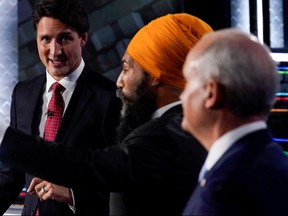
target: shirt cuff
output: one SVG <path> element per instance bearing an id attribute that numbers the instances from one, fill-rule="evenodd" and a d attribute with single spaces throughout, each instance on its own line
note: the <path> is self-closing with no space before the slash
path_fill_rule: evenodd
<path id="1" fill-rule="evenodd" d="M 69 205 L 68 203 L 69 208 L 73 211 L 74 215 L 76 212 L 75 202 L 73 190 L 70 188 L 70 190 L 73 202 L 73 205 Z"/>

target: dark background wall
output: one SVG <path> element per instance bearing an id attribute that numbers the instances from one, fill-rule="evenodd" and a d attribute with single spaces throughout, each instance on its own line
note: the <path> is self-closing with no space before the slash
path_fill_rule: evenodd
<path id="1" fill-rule="evenodd" d="M 246 18 L 240 6 L 245 1 L 235 0 L 136 0 L 81 0 L 88 12 L 91 24 L 90 35 L 88 43 L 83 52 L 86 63 L 96 70 L 97 72 L 114 80 L 116 79 L 119 73 L 119 63 L 124 51 L 132 36 L 144 25 L 153 19 L 168 13 L 186 12 L 199 17 L 211 25 L 215 30 L 228 27 L 231 27 L 231 20 L 244 19 Z M 37 54 L 35 38 L 30 18 L 34 5 L 37 0 L 18 0 L 19 14 L 18 18 L 19 26 L 18 30 L 19 46 L 19 80 L 30 78 L 44 71 Z M 284 41 L 284 47 L 272 47 L 272 51 L 279 52 L 288 52 L 288 27 L 287 23 L 288 5 L 288 0 L 262 0 L 263 6 L 264 32 L 264 41 L 269 47 L 271 34 L 277 35 L 277 31 L 269 32 L 270 28 L 270 21 L 280 28 L 284 26 L 284 37 L 276 40 Z M 250 32 L 257 34 L 256 5 L 256 0 L 249 0 L 250 14 Z M 279 5 L 279 1 L 283 1 L 283 8 L 277 8 L 272 17 L 268 14 Z M 284 16 L 284 23 L 278 23 L 279 20 L 277 16 L 283 12 Z M 231 5 L 233 5 L 233 11 L 237 12 L 231 15 Z M 234 17 L 236 13 L 238 17 Z"/>
<path id="2" fill-rule="evenodd" d="M 183 0 L 183 7 L 185 12 L 192 14 L 204 20 L 211 25 L 211 27 L 215 30 L 223 28 L 230 27 L 231 26 L 230 3 L 231 5 L 230 0 Z"/>
<path id="3" fill-rule="evenodd" d="M 199 17 L 211 25 L 215 30 L 224 28 L 231 27 L 231 20 L 242 19 L 241 10 L 238 6 L 243 1 L 235 0 L 82 0 L 83 3 L 89 15 L 91 27 L 89 36 L 89 40 L 83 51 L 83 56 L 87 64 L 100 74 L 116 81 L 121 69 L 120 61 L 128 43 L 135 33 L 144 25 L 156 18 L 169 13 L 186 12 Z M 18 0 L 18 18 L 19 26 L 18 31 L 19 53 L 19 80 L 33 77 L 45 71 L 43 66 L 39 59 L 36 47 L 35 35 L 30 18 L 36 0 Z M 276 137 L 285 139 L 281 141 L 288 153 L 288 134 L 287 130 L 288 126 L 288 98 L 287 91 L 288 81 L 287 77 L 288 69 L 288 59 L 278 65 L 283 67 L 279 67 L 280 73 L 281 88 L 279 92 L 280 96 L 275 98 L 278 100 L 268 121 L 270 127 Z M 281 27 L 277 17 L 279 13 L 277 9 L 274 13 L 274 17 L 269 17 L 269 10 L 278 5 L 278 0 L 263 0 L 264 12 L 264 40 L 266 44 L 270 44 L 269 20 L 275 20 L 275 25 Z M 283 0 L 284 22 L 284 38 L 285 46 L 280 49 L 271 49 L 274 51 L 287 52 L 288 45 L 287 32 L 288 1 Z M 257 33 L 256 18 L 256 0 L 249 0 L 250 14 L 250 32 Z M 240 17 L 232 17 L 231 12 L 231 4 Z"/>
<path id="4" fill-rule="evenodd" d="M 83 3 L 88 13 L 91 25 L 89 37 L 89 41 L 83 51 L 83 55 L 85 62 L 99 73 L 115 81 L 120 73 L 120 61 L 128 43 L 134 34 L 144 25 L 156 18 L 169 13 L 181 12 L 183 9 L 182 0 L 82 0 Z M 19 0 L 18 20 L 19 24 L 18 38 L 19 46 L 19 80 L 33 77 L 45 71 L 45 70 L 38 56 L 36 45 L 35 36 L 30 17 L 36 0 Z"/>

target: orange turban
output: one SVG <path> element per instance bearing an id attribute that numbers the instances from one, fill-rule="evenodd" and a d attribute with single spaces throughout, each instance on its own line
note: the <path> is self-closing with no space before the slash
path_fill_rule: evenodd
<path id="1" fill-rule="evenodd" d="M 180 88 L 184 88 L 185 82 L 182 72 L 182 67 L 189 50 L 197 43 L 204 34 L 213 31 L 209 25 L 197 17 L 184 13 L 180 13 L 176 14 L 169 14 L 156 19 L 152 21 L 138 31 L 130 42 L 127 48 L 128 53 L 144 70 L 164 83 Z"/>

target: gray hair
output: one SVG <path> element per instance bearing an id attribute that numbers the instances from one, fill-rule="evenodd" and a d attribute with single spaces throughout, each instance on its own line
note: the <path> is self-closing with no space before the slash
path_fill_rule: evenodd
<path id="1" fill-rule="evenodd" d="M 273 106 L 275 101 L 275 95 L 279 88 L 280 83 L 278 74 L 276 64 L 271 57 L 269 49 L 264 45 L 260 44 L 256 37 L 234 29 L 228 29 L 214 34 L 219 34 L 218 40 L 214 40 L 212 43 L 199 59 L 197 59 L 197 70 L 200 71 L 203 79 L 211 78 L 217 81 L 223 88 L 225 96 L 224 102 L 227 108 L 235 115 L 239 117 L 247 117 L 261 114 L 267 117 L 270 110 Z"/>

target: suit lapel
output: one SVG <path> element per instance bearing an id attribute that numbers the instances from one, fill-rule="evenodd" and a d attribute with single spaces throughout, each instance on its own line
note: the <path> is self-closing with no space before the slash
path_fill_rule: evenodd
<path id="1" fill-rule="evenodd" d="M 39 79 L 27 88 L 27 92 L 26 97 L 28 98 L 24 98 L 21 100 L 29 101 L 29 105 L 25 106 L 25 110 L 27 107 L 27 111 L 25 111 L 25 117 L 22 119 L 26 121 L 25 125 L 27 125 L 25 132 L 31 133 L 34 134 L 39 134 L 39 126 L 41 118 L 43 99 L 42 94 L 43 96 L 44 87 L 46 79 L 45 75 L 39 77 Z M 17 120 L 20 121 L 20 119 Z"/>
<path id="2" fill-rule="evenodd" d="M 77 82 L 77 84 L 74 91 L 62 120 L 58 133 L 58 134 L 55 141 L 60 140 L 64 142 L 73 128 L 82 112 L 83 112 L 88 101 L 92 94 L 90 90 L 90 86 L 88 81 L 89 77 L 87 77 L 85 73 L 89 73 L 84 69 L 82 73 Z"/>
<path id="3" fill-rule="evenodd" d="M 240 157 L 245 157 L 245 161 L 243 158 L 243 162 L 247 163 L 250 160 L 254 158 L 257 153 L 260 149 L 265 147 L 268 144 L 272 142 L 272 137 L 268 130 L 267 129 L 263 129 L 249 134 L 243 137 L 234 143 L 223 155 L 212 168 L 212 169 L 207 172 L 206 175 L 206 180 L 208 179 L 210 175 L 214 175 L 214 172 L 217 172 L 218 170 L 228 166 L 239 156 L 236 156 L 240 154 L 239 158 Z"/>

